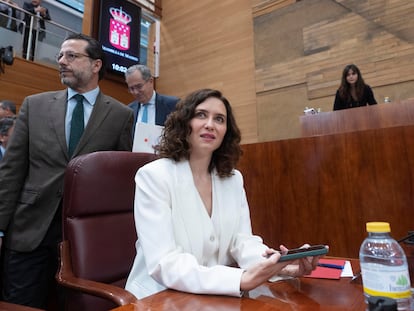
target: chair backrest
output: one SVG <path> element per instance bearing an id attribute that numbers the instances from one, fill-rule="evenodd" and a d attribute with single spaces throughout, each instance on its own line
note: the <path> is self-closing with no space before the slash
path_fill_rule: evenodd
<path id="1" fill-rule="evenodd" d="M 137 238 L 134 224 L 133 209 L 135 186 L 134 178 L 138 168 L 155 159 L 156 155 L 152 154 L 118 151 L 101 151 L 80 156 L 72 160 L 69 164 L 65 174 L 64 194 L 62 215 L 63 219 L 63 240 L 68 240 L 73 273 L 76 277 L 123 287 L 133 262 L 135 254 L 135 243 Z M 67 300 L 67 310 L 108 310 L 115 307 L 113 303 L 106 300 L 81 293 L 68 291 Z"/>

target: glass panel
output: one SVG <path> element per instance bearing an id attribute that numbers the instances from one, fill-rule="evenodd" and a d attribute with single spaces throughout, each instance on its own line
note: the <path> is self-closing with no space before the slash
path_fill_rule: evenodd
<path id="1" fill-rule="evenodd" d="M 149 44 L 149 31 L 151 24 L 151 22 L 144 16 L 142 16 L 141 25 L 141 32 L 140 51 L 140 55 L 141 59 L 140 63 L 146 65 L 147 65 L 148 56 L 147 58 L 147 56 Z"/>
<path id="2" fill-rule="evenodd" d="M 84 1 L 82 0 L 56 0 L 59 2 L 82 13 L 84 12 Z"/>
<path id="3" fill-rule="evenodd" d="M 84 0 L 57 0 L 60 4 L 55 4 L 59 6 L 64 5 L 68 7 L 73 8 L 76 12 L 69 9 L 57 11 L 52 7 L 51 3 L 46 2 L 52 17 L 51 21 L 45 20 L 46 28 L 42 36 L 35 30 L 32 33 L 34 39 L 35 51 L 34 60 L 40 62 L 57 67 L 55 56 L 59 50 L 62 42 L 68 33 L 76 33 L 81 30 L 75 28 L 81 28 L 80 24 L 72 27 L 74 22 L 78 24 L 77 20 L 81 23 L 81 18 L 84 7 Z M 155 48 L 156 42 L 156 30 L 158 21 L 149 11 L 143 10 L 141 22 L 140 63 L 148 66 L 153 71 L 154 76 L 158 71 L 156 67 L 157 62 Z M 25 24 L 21 21 L 24 13 L 21 9 L 17 9 L 17 17 L 10 17 L 4 13 L 0 13 L 0 47 L 12 45 L 14 49 L 15 54 L 23 57 L 23 49 Z M 72 26 L 69 28 L 57 23 L 58 20 L 69 20 Z M 13 30 L 6 27 L 11 20 L 14 26 Z M 40 41 L 40 37 L 44 37 Z M 154 1 L 149 2 L 154 3 Z"/>

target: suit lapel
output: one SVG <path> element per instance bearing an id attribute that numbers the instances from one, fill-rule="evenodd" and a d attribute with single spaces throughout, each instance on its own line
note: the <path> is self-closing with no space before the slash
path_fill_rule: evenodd
<path id="1" fill-rule="evenodd" d="M 219 255 L 219 261 L 224 262 L 228 255 L 228 249 L 233 237 L 232 232 L 235 232 L 235 227 L 240 221 L 240 208 L 233 208 L 240 206 L 239 202 L 234 202 L 239 197 L 234 193 L 234 189 L 226 179 L 219 178 L 215 170 L 212 172 L 213 180 L 212 186 L 213 200 L 213 213 L 219 213 L 219 230 L 220 234 Z M 221 208 L 218 207 L 219 204 Z"/>
<path id="2" fill-rule="evenodd" d="M 200 199 L 194 184 L 190 167 L 188 161 L 182 161 L 177 164 L 176 177 L 178 189 L 177 197 L 179 200 L 176 205 L 176 210 L 171 211 L 175 216 L 183 222 L 184 226 L 180 229 L 181 237 L 187 239 L 187 245 L 183 245 L 184 247 L 188 247 L 190 252 L 202 263 L 203 245 L 203 229 L 200 227 L 203 222 L 203 216 L 200 212 Z"/>
<path id="3" fill-rule="evenodd" d="M 107 97 L 100 92 L 98 95 L 90 117 L 86 127 L 82 136 L 74 152 L 73 157 L 77 156 L 79 154 L 83 147 L 85 147 L 90 139 L 99 127 L 104 120 L 111 109 L 110 103 Z"/>
<path id="4" fill-rule="evenodd" d="M 164 123 L 166 112 L 164 108 L 165 108 L 163 104 L 163 98 L 157 93 L 156 92 L 155 105 L 155 124 L 158 125 L 164 126 Z"/>
<path id="5" fill-rule="evenodd" d="M 132 103 L 129 107 L 133 110 L 134 114 L 134 120 L 137 120 L 139 110 L 140 106 L 139 102 L 136 101 Z"/>
<path id="6" fill-rule="evenodd" d="M 133 111 L 134 117 L 134 121 L 132 129 L 132 140 L 134 140 L 135 132 L 136 125 L 138 117 L 138 113 L 140 106 L 140 104 L 136 101 L 129 106 Z"/>
<path id="7" fill-rule="evenodd" d="M 49 121 L 52 126 L 57 137 L 58 142 L 65 154 L 68 160 L 69 159 L 68 152 L 67 143 L 65 133 L 65 118 L 67 107 L 67 90 L 57 93 L 50 101 L 50 112 L 48 115 Z"/>

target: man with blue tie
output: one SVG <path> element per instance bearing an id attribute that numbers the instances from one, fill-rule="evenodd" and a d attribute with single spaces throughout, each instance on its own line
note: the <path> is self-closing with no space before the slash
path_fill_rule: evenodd
<path id="1" fill-rule="evenodd" d="M 127 106 L 133 109 L 134 113 L 134 122 L 132 134 L 132 137 L 134 137 L 136 123 L 139 122 L 163 126 L 168 115 L 174 110 L 179 98 L 160 94 L 154 91 L 154 79 L 149 68 L 144 65 L 133 65 L 126 70 L 125 77 L 126 83 L 128 87 L 128 91 L 134 96 L 135 100 Z"/>

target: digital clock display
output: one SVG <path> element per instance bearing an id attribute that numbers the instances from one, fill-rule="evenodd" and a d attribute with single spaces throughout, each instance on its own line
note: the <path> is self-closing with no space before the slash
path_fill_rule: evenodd
<path id="1" fill-rule="evenodd" d="M 125 73 L 127 71 L 127 67 L 114 63 L 112 63 L 111 66 L 113 71 L 122 72 L 120 73 Z"/>

